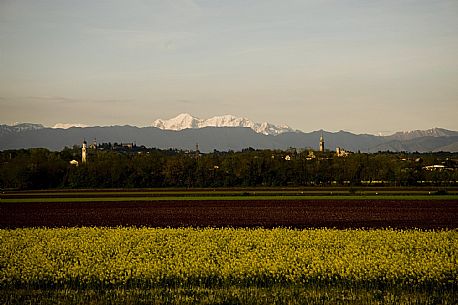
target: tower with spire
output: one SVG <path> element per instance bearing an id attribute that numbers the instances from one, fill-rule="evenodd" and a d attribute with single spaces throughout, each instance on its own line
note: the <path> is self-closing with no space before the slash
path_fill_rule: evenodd
<path id="1" fill-rule="evenodd" d="M 85 164 L 87 160 L 87 143 L 84 139 L 82 146 L 82 163 Z"/>
<path id="2" fill-rule="evenodd" d="M 320 144 L 319 148 L 320 152 L 324 152 L 325 150 L 325 142 L 323 137 L 323 133 L 322 131 L 320 138 Z"/>
<path id="3" fill-rule="evenodd" d="M 199 146 L 197 142 L 196 144 L 195 157 L 197 160 L 200 156 Z"/>

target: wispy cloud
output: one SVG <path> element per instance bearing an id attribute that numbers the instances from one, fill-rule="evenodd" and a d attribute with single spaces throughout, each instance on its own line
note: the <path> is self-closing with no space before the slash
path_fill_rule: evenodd
<path id="1" fill-rule="evenodd" d="M 20 97 L 16 97 L 16 99 L 21 100 L 33 100 L 44 101 L 62 103 L 76 103 L 81 102 L 81 101 L 75 98 L 66 97 L 60 96 L 49 96 L 43 95 L 45 96 L 30 96 Z"/>
<path id="2" fill-rule="evenodd" d="M 175 100 L 175 103 L 182 104 L 190 105 L 191 104 L 196 104 L 197 102 L 195 101 L 183 99 L 178 99 L 180 100 Z"/>
<path id="3" fill-rule="evenodd" d="M 0 100 L 4 101 L 19 102 L 31 102 L 35 101 L 44 102 L 66 104 L 89 104 L 87 103 L 96 104 L 110 104 L 129 103 L 135 101 L 132 99 L 90 99 L 69 97 L 59 96 L 35 95 L 37 96 L 16 96 L 12 97 L 0 96 Z"/>
<path id="4" fill-rule="evenodd" d="M 86 32 L 98 37 L 100 39 L 114 45 L 118 48 L 131 49 L 145 49 L 143 48 L 155 49 L 163 51 L 173 51 L 182 46 L 191 43 L 193 35 L 189 32 L 183 31 L 168 31 L 162 32 L 151 30 L 130 30 L 111 28 L 91 27 L 86 29 Z"/>

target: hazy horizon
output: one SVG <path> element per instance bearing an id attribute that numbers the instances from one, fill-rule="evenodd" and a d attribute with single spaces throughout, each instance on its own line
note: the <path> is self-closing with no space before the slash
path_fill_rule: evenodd
<path id="1" fill-rule="evenodd" d="M 166 130 L 178 130 L 176 129 L 163 128 L 159 127 L 153 125 L 155 124 L 144 125 L 126 124 L 120 124 L 100 125 L 102 124 L 89 125 L 74 123 L 58 123 L 51 126 L 43 124 L 39 122 L 17 122 L 6 124 L 0 121 L 0 125 L 3 124 L 11 126 L 15 126 L 23 124 L 36 124 L 41 125 L 46 128 L 55 128 L 66 129 L 74 127 L 84 128 L 91 127 L 103 127 L 124 126 L 128 126 L 141 128 L 148 127 L 154 127 Z M 311 133 L 316 132 L 323 131 L 331 133 L 346 132 L 350 132 L 356 134 L 370 134 L 378 136 L 389 136 L 399 132 L 407 132 L 424 131 L 438 129 L 443 129 L 453 131 L 458 131 L 458 130 L 447 129 L 439 126 L 435 126 L 430 128 L 424 129 L 419 129 L 401 130 L 386 132 L 379 132 L 378 134 L 366 132 L 354 132 L 346 130 L 341 129 L 337 130 L 320 129 L 306 130 L 302 130 L 294 128 L 286 124 L 286 127 L 290 127 L 295 131 L 306 133 Z M 216 116 L 208 118 L 201 118 L 193 116 L 195 119 L 206 120 L 211 119 L 215 117 L 222 117 L 220 116 Z M 285 127 L 285 125 L 279 124 L 281 125 L 276 125 L 276 127 Z M 165 120 L 174 118 L 157 118 Z M 261 124 L 265 122 L 254 122 L 252 123 Z M 220 126 L 203 126 L 206 127 L 222 127 Z M 195 129 L 202 128 L 204 127 L 193 127 Z M 187 115 L 191 115 L 193 114 L 183 113 L 181 115 L 185 114 Z M 224 127 L 233 127 L 231 126 L 221 126 Z M 245 119 L 249 119 L 250 118 L 242 117 Z M 231 114 L 226 114 L 225 116 Z M 185 129 L 189 127 L 183 128 Z"/>
<path id="2" fill-rule="evenodd" d="M 424 130 L 436 127 L 458 131 L 458 1 L 225 1 L 187 0 L 146 2 L 142 1 L 21 1 L 5 0 L 0 3 L 0 122 L 7 124 L 18 122 L 39 123 L 50 127 L 62 122 L 89 126 L 120 125 L 149 126 L 157 118 L 168 119 L 186 112 L 201 119 L 227 114 L 248 118 L 253 121 L 287 125 L 305 132 L 323 129 L 329 131 L 343 130 L 355 133 L 388 134 L 398 131 Z"/>

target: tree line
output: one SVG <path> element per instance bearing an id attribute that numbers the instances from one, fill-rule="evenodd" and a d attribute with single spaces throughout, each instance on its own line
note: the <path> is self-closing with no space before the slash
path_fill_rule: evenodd
<path id="1" fill-rule="evenodd" d="M 135 188 L 180 187 L 187 188 L 206 187 L 302 186 L 325 185 L 345 185 L 380 184 L 392 186 L 433 185 L 457 185 L 458 177 L 458 153 L 398 153 L 382 152 L 370 154 L 366 153 L 356 153 L 343 157 L 338 157 L 332 152 L 317 152 L 289 150 L 257 150 L 249 148 L 238 152 L 223 152 L 201 153 L 178 150 L 141 149 L 117 151 L 108 149 L 93 149 L 88 151 L 88 162 L 77 166 L 69 164 L 71 160 L 81 160 L 81 150 L 77 147 L 55 152 L 40 148 L 0 151 L 0 188 L 5 189 L 92 188 Z M 426 166 L 436 164 L 443 165 L 435 170 L 427 170 Z"/>

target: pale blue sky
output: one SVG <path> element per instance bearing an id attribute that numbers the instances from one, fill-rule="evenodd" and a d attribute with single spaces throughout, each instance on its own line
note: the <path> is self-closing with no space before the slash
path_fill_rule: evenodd
<path id="1" fill-rule="evenodd" d="M 184 111 L 203 118 L 225 114 L 248 117 L 253 120 L 287 124 L 294 128 L 309 131 L 323 128 L 332 131 L 345 130 L 360 133 L 373 133 L 439 127 L 458 130 L 458 1 L 390 1 L 267 1 L 204 1 L 194 0 L 166 1 L 80 1 L 0 0 L 0 123 L 35 122 L 51 126 L 57 123 L 78 123 L 90 125 L 125 124 L 147 126 L 157 118 L 170 118 Z"/>

